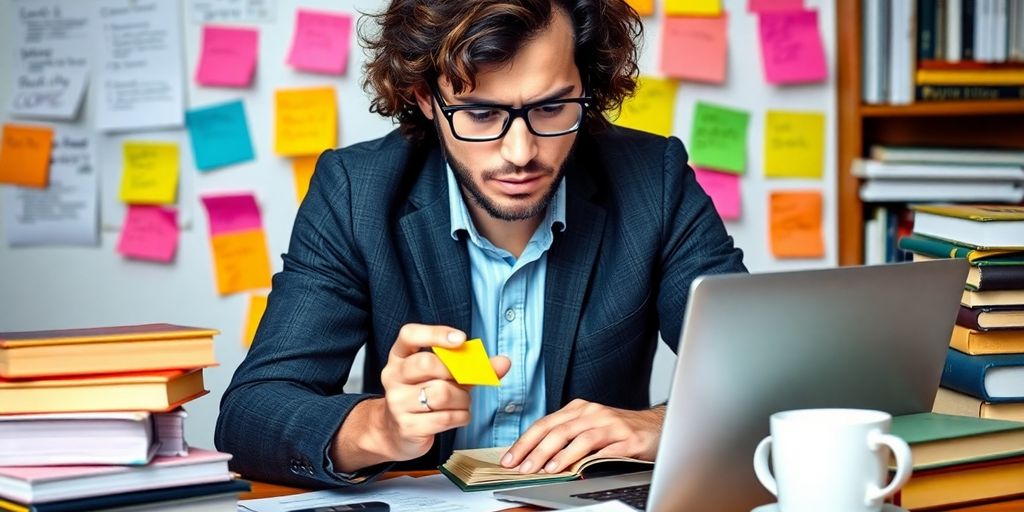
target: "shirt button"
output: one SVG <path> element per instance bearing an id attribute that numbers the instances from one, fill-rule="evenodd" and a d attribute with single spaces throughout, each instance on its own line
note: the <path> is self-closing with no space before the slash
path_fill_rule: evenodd
<path id="1" fill-rule="evenodd" d="M 513 413 L 517 411 L 517 406 L 518 405 L 513 402 L 511 402 L 506 405 L 503 412 L 510 414 Z"/>
<path id="2" fill-rule="evenodd" d="M 510 322 L 514 320 L 516 315 L 515 311 L 511 308 L 510 308 L 506 310 L 504 315 L 506 320 Z"/>

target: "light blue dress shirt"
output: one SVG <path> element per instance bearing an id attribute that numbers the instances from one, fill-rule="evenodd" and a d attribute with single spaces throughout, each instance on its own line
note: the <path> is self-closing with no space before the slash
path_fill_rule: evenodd
<path id="1" fill-rule="evenodd" d="M 565 230 L 565 182 L 563 178 L 543 220 L 518 259 L 506 250 L 498 248 L 480 234 L 475 227 L 450 166 L 447 172 L 452 237 L 457 240 L 459 231 L 465 231 L 469 238 L 468 248 L 473 296 L 470 339 L 481 338 L 489 355 L 507 355 L 511 361 L 511 368 L 499 387 L 477 386 L 471 389 L 471 420 L 467 426 L 456 430 L 454 449 L 494 447 L 511 445 L 522 433 L 545 414 L 545 381 L 542 354 L 542 337 L 547 254 L 552 242 L 554 229 Z"/>

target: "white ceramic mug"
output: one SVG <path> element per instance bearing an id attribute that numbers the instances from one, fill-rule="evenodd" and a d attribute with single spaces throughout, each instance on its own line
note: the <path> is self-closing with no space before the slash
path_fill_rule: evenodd
<path id="1" fill-rule="evenodd" d="M 884 500 L 904 485 L 911 475 L 912 465 L 910 448 L 903 439 L 889 434 L 892 416 L 882 411 L 851 409 L 807 409 L 774 413 L 770 418 L 770 435 L 760 442 L 754 453 L 754 470 L 761 484 L 777 497 L 780 512 L 880 512 Z M 887 446 L 895 457 L 897 471 L 892 481 L 883 487 L 887 473 L 888 454 L 882 448 Z M 767 462 L 770 448 L 774 478 Z"/>

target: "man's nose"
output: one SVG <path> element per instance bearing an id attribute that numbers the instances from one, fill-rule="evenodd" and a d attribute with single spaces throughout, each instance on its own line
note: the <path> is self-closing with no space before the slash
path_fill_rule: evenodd
<path id="1" fill-rule="evenodd" d="M 537 137 L 529 131 L 525 120 L 521 118 L 517 118 L 512 121 L 511 125 L 502 140 L 501 151 L 501 156 L 508 162 L 517 167 L 524 167 L 537 156 Z"/>

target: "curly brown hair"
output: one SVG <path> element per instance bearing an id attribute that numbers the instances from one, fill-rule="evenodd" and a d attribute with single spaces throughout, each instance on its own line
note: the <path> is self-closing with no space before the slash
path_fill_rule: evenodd
<path id="1" fill-rule="evenodd" d="M 394 0 L 383 12 L 362 18 L 359 26 L 360 38 L 368 54 L 362 87 L 372 96 L 370 111 L 397 119 L 403 134 L 416 142 L 433 133 L 433 125 L 417 107 L 415 95 L 441 76 L 449 80 L 456 94 L 476 88 L 475 76 L 482 66 L 509 63 L 526 41 L 549 25 L 556 7 L 569 15 L 574 31 L 574 59 L 596 108 L 588 111 L 586 126 L 591 129 L 605 127 L 608 122 L 603 113 L 619 109 L 623 100 L 633 93 L 638 75 L 639 44 L 642 39 L 642 23 L 636 12 L 623 0 Z M 367 23 L 372 23 L 377 30 L 368 33 Z"/>

